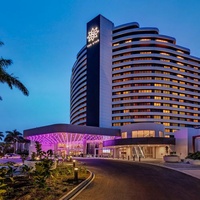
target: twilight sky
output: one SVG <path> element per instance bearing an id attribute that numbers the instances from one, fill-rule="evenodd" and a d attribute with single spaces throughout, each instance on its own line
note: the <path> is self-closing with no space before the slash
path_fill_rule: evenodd
<path id="1" fill-rule="evenodd" d="M 3 99 L 0 103 L 0 131 L 12 130 L 16 129 L 21 132 L 26 129 L 57 123 L 69 123 L 70 101 L 70 79 L 72 66 L 76 59 L 76 55 L 86 42 L 86 23 L 98 15 L 101 14 L 113 22 L 117 26 L 125 23 L 134 22 L 138 22 L 141 27 L 155 27 L 159 28 L 161 34 L 175 37 L 178 45 L 189 48 L 193 56 L 200 57 L 200 0 L 94 0 L 0 0 L 1 11 L 0 12 L 0 41 L 4 42 L 4 46 L 0 47 L 0 56 L 12 59 L 14 64 L 9 67 L 7 71 L 14 74 L 28 89 L 30 93 L 29 97 L 25 96 L 17 89 L 10 90 L 8 86 L 4 84 L 0 84 L 0 95 Z"/>

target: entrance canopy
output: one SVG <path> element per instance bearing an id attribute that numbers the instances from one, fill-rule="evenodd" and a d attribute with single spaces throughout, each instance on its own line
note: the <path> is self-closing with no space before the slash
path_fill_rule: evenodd
<path id="1" fill-rule="evenodd" d="M 85 141 L 100 141 L 114 139 L 121 136 L 121 132 L 120 129 L 107 128 L 103 128 L 87 126 L 82 126 L 66 124 L 55 124 L 53 125 L 46 126 L 25 130 L 24 131 L 24 137 L 32 141 L 37 141 L 44 144 L 54 144 L 63 143 L 68 144 L 79 143 Z"/>

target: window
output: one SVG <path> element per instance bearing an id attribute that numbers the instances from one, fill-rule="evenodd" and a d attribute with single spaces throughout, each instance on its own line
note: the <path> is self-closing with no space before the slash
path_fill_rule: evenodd
<path id="1" fill-rule="evenodd" d="M 127 138 L 127 132 L 122 132 L 121 136 L 123 137 L 121 138 Z"/>
<path id="2" fill-rule="evenodd" d="M 155 96 L 154 99 L 162 100 L 160 99 L 163 99 L 159 96 Z"/>
<path id="3" fill-rule="evenodd" d="M 155 137 L 155 131 L 153 130 L 139 130 L 137 131 L 132 131 L 132 138 L 143 137 Z"/>
<path id="4" fill-rule="evenodd" d="M 145 39 L 140 39 L 140 41 L 150 41 L 150 39 L 144 38 Z"/>
<path id="5" fill-rule="evenodd" d="M 168 41 L 160 39 L 156 39 L 157 42 L 161 42 L 168 43 Z"/>
<path id="6" fill-rule="evenodd" d="M 170 110 L 163 110 L 163 113 L 170 113 Z"/>
<path id="7" fill-rule="evenodd" d="M 159 137 L 164 137 L 164 133 L 161 131 L 159 131 Z"/>

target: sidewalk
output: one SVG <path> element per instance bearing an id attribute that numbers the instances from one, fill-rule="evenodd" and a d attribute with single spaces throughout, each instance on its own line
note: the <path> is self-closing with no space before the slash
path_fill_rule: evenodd
<path id="1" fill-rule="evenodd" d="M 200 165 L 196 165 L 188 164 L 183 162 L 177 163 L 167 163 L 165 162 L 161 159 L 158 160 L 154 159 L 141 159 L 141 163 L 145 163 L 154 165 L 167 168 L 181 172 L 186 174 L 197 178 L 200 179 Z"/>

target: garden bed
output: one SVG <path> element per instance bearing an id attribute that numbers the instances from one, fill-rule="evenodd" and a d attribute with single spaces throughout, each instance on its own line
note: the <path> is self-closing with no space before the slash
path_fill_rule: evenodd
<path id="1" fill-rule="evenodd" d="M 62 163 L 58 164 L 57 168 L 51 171 L 51 176 L 47 179 L 45 184 L 41 183 L 38 184 L 37 180 L 38 181 L 44 181 L 38 177 L 34 177 L 33 172 L 29 173 L 23 173 L 19 176 L 13 177 L 7 177 L 5 180 L 4 178 L 4 182 L 7 186 L 6 187 L 6 193 L 0 195 L 0 197 L 2 196 L 4 200 L 53 200 L 58 199 L 70 191 L 79 184 L 86 179 L 89 175 L 89 174 L 86 169 L 86 168 L 77 163 L 78 171 L 78 180 L 74 181 L 74 169 L 72 165 L 72 163 L 66 162 L 60 162 Z"/>

